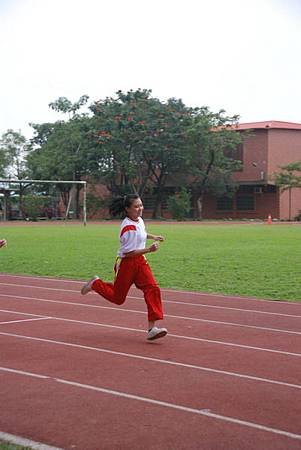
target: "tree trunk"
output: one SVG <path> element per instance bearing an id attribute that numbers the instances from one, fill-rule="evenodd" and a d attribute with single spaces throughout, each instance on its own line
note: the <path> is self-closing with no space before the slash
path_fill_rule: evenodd
<path id="1" fill-rule="evenodd" d="M 161 199 L 157 198 L 156 197 L 155 204 L 152 215 L 152 219 L 157 219 L 159 217 L 159 213 L 161 210 Z"/>
<path id="2" fill-rule="evenodd" d="M 155 200 L 155 204 L 152 215 L 152 219 L 156 219 L 159 217 L 159 213 L 161 217 L 161 213 L 162 197 L 162 195 L 161 190 L 160 189 L 157 193 Z"/>
<path id="3" fill-rule="evenodd" d="M 197 217 L 200 221 L 202 219 L 203 207 L 203 194 L 201 194 L 197 199 Z"/>

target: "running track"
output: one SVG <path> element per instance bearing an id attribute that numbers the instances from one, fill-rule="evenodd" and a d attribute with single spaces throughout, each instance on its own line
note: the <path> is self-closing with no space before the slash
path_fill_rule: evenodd
<path id="1" fill-rule="evenodd" d="M 165 315 L 162 325 L 168 327 L 169 333 L 166 338 L 151 343 L 146 341 L 146 308 L 140 292 L 134 289 L 123 306 L 115 307 L 93 293 L 83 297 L 79 292 L 82 283 L 77 281 L 15 276 L 0 274 L 0 440 L 6 433 L 45 444 L 39 448 L 50 448 L 89 450 L 176 450 L 180 449 L 225 450 L 286 450 L 301 449 L 301 304 L 260 300 L 167 290 L 163 291 Z"/>

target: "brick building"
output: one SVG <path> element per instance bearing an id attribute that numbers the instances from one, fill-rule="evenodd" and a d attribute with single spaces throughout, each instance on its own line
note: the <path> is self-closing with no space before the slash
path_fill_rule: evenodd
<path id="1" fill-rule="evenodd" d="M 244 123 L 238 125 L 234 128 L 241 133 L 249 132 L 249 136 L 239 148 L 239 157 L 242 162 L 242 170 L 234 173 L 232 178 L 240 185 L 232 198 L 217 198 L 207 195 L 203 207 L 203 218 L 210 219 L 226 218 L 239 219 L 249 219 L 254 218 L 266 219 L 269 214 L 274 218 L 282 220 L 293 220 L 301 211 L 301 188 L 294 188 L 281 193 L 272 178 L 274 173 L 280 170 L 279 167 L 297 161 L 301 161 L 301 124 L 277 121 L 268 121 L 266 122 Z"/>
<path id="2" fill-rule="evenodd" d="M 273 219 L 286 220 L 294 220 L 301 211 L 301 188 L 296 188 L 281 193 L 279 188 L 275 184 L 273 180 L 273 173 L 282 170 L 278 167 L 301 160 L 301 123 L 295 123 L 276 121 L 264 121 L 266 122 L 243 123 L 236 125 L 235 130 L 240 133 L 247 133 L 248 137 L 243 142 L 237 150 L 237 158 L 242 161 L 242 169 L 233 174 L 233 178 L 238 187 L 233 197 L 227 197 L 217 198 L 208 194 L 204 198 L 202 214 L 203 219 L 266 219 L 270 214 Z M 171 218 L 170 212 L 167 207 L 167 197 L 175 193 L 181 185 L 186 185 L 186 177 L 183 173 L 181 181 L 178 176 L 171 176 L 168 185 L 165 189 L 160 213 L 160 217 Z M 155 194 L 142 197 L 145 206 L 144 217 L 149 219 L 153 214 Z M 103 198 L 110 194 L 104 186 L 93 186 L 94 194 Z M 89 215 L 89 219 L 109 217 L 107 210 L 103 209 Z"/>

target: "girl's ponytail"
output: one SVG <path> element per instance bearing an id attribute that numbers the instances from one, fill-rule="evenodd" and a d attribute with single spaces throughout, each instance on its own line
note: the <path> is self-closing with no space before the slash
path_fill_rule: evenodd
<path id="1" fill-rule="evenodd" d="M 117 197 L 112 200 L 109 207 L 109 211 L 110 213 L 113 217 L 121 215 L 125 217 L 126 215 L 126 208 L 129 208 L 133 202 L 135 200 L 140 198 L 138 194 L 127 194 L 129 195 L 119 196 Z"/>

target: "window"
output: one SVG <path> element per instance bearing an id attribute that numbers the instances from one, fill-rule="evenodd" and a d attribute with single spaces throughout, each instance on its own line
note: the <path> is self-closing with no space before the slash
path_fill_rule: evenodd
<path id="1" fill-rule="evenodd" d="M 253 194 L 254 192 L 254 188 L 256 188 L 252 185 L 240 185 L 239 188 L 238 192 L 239 196 L 241 194 Z"/>
<path id="2" fill-rule="evenodd" d="M 274 185 L 269 185 L 271 184 L 267 185 L 266 184 L 264 191 L 264 192 L 269 193 L 275 193 L 277 191 L 277 187 Z"/>
<path id="3" fill-rule="evenodd" d="M 227 197 L 221 197 L 217 199 L 217 203 L 216 208 L 218 211 L 232 211 L 233 209 L 233 198 Z"/>
<path id="4" fill-rule="evenodd" d="M 254 210 L 255 210 L 255 200 L 253 195 L 238 195 L 236 200 L 236 204 L 237 210 L 241 211 Z"/>

